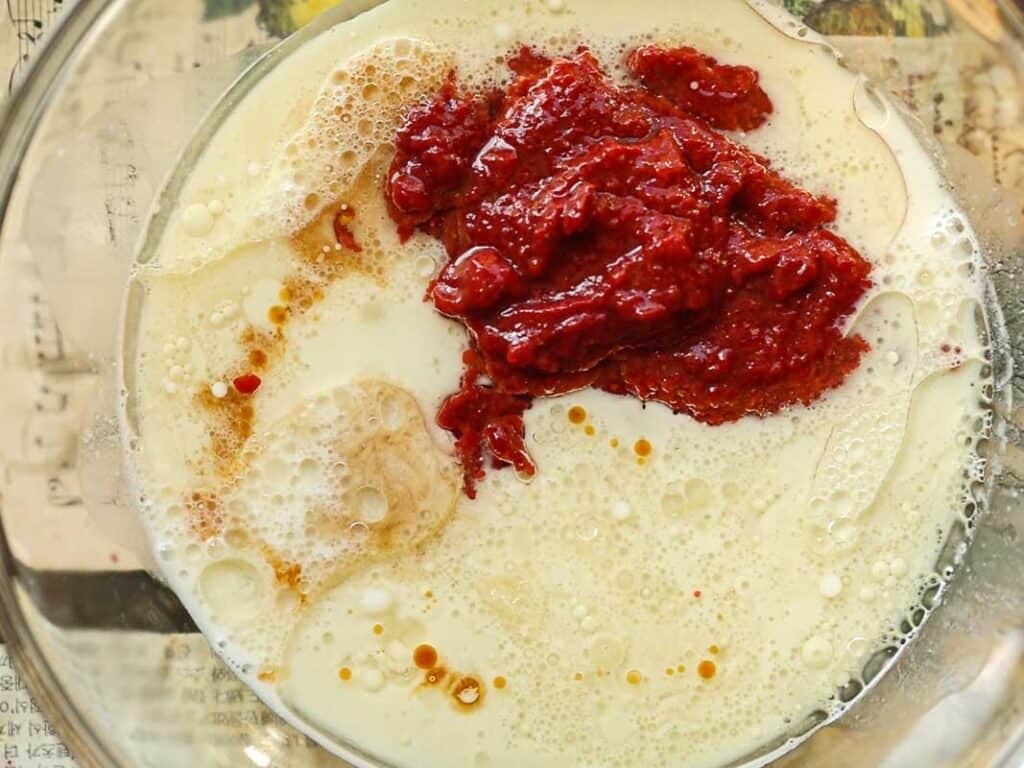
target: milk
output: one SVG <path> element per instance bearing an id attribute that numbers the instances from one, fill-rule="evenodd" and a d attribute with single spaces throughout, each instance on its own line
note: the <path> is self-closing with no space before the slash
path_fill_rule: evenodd
<path id="1" fill-rule="evenodd" d="M 858 679 L 871 654 L 898 639 L 901 622 L 939 580 L 934 567 L 946 535 L 963 517 L 967 478 L 981 476 L 975 445 L 987 428 L 984 327 L 978 327 L 984 276 L 975 239 L 928 153 L 893 107 L 837 63 L 831 51 L 776 12 L 734 0 L 682 2 L 394 0 L 307 41 L 258 82 L 222 123 L 188 173 L 156 248 L 136 270 L 145 299 L 130 328 L 139 355 L 124 362 L 131 373 L 126 432 L 143 515 L 166 578 L 221 654 L 273 709 L 333 751 L 361 764 L 367 756 L 398 766 L 709 766 L 740 758 L 818 713 L 837 714 L 836 691 Z M 591 390 L 537 402 L 526 415 L 528 445 L 539 471 L 530 482 L 507 470 L 489 472 L 473 502 L 462 494 L 451 438 L 433 423 L 439 405 L 458 385 L 466 332 L 422 301 L 427 285 L 446 257 L 439 243 L 420 234 L 400 245 L 380 192 L 391 140 L 408 105 L 435 90 L 453 67 L 471 87 L 504 82 L 503 55 L 523 41 L 557 56 L 586 43 L 618 79 L 625 51 L 649 42 L 693 45 L 723 62 L 755 67 L 776 109 L 766 127 L 737 137 L 803 187 L 839 200 L 837 231 L 871 260 L 875 285 L 848 324 L 872 345 L 856 373 L 813 405 L 712 428 L 654 405 Z M 363 253 L 338 252 L 327 231 L 342 205 Z M 257 367 L 261 388 L 248 400 L 233 392 L 232 378 Z M 430 647 L 438 658 L 427 670 L 417 667 L 418 649 Z"/>

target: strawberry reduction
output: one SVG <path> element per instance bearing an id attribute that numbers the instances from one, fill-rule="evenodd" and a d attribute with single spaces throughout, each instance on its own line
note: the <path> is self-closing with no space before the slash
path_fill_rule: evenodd
<path id="1" fill-rule="evenodd" d="M 437 422 L 455 436 L 467 494 L 472 497 L 489 461 L 530 475 L 536 470 L 526 448 L 523 415 L 534 399 L 591 387 L 662 404 L 710 425 L 771 414 L 796 403 L 810 404 L 855 369 L 869 345 L 859 336 L 844 336 L 842 326 L 870 285 L 870 265 L 850 244 L 827 228 L 837 215 L 836 201 L 811 194 L 784 179 L 767 161 L 719 131 L 753 130 L 765 122 L 773 109 L 754 69 L 723 65 L 691 48 L 665 49 L 649 45 L 633 52 L 626 63 L 636 82 L 616 85 L 587 50 L 552 60 L 524 48 L 508 62 L 515 76 L 507 89 L 475 94 L 461 89 L 454 73 L 432 99 L 410 110 L 396 137 L 397 152 L 385 182 L 389 210 L 405 240 L 419 230 L 442 241 L 450 258 L 427 292 L 437 311 L 464 323 L 471 334 L 460 389 L 441 406 Z"/>

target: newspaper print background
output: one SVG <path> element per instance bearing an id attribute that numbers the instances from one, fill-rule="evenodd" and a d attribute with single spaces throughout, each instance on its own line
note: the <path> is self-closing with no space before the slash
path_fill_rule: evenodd
<path id="1" fill-rule="evenodd" d="M 983 189 L 994 181 L 1010 193 L 1017 209 L 995 219 L 995 235 L 1016 243 L 1016 214 L 1024 210 L 1024 122 L 1021 118 L 1021 86 L 1016 72 L 999 49 L 1004 31 L 992 0 L 867 0 L 781 0 L 782 4 L 817 30 L 834 37 L 853 65 L 905 99 L 928 123 L 927 128 L 951 156 L 951 172 L 972 188 Z M 127 679 L 134 664 L 142 668 L 162 662 L 169 668 L 167 688 L 160 693 L 164 704 L 193 714 L 212 735 L 263 723 L 269 713 L 210 654 L 203 640 L 194 634 L 139 634 L 126 639 L 124 656 L 116 661 Z M 45 721 L 0 644 L 0 768 L 72 768 L 74 761 L 52 727 Z M 23 77 L 33 52 L 74 0 L 8 0 L 0 10 L 0 76 L 4 77 L 0 100 Z M 205 17 L 214 20 L 249 17 L 246 27 L 251 35 L 253 17 L 266 40 L 286 35 L 340 0 L 203 0 Z M 151 744 L 155 752 L 166 746 L 170 737 L 156 728 L 131 733 L 130 738 Z M 76 634 L 74 644 L 87 650 L 98 628 Z M 192 50 L 175 51 L 184 65 L 199 56 Z M 301 742 L 289 745 L 293 749 L 312 749 Z M 895 44 L 878 40 L 880 36 L 896 37 Z M 96 665 L 111 663 L 97 656 Z M 171 10 L 177 0 L 167 0 Z"/>

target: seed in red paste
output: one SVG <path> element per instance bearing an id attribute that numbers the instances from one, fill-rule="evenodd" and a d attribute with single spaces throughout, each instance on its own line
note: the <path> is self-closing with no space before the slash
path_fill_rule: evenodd
<path id="1" fill-rule="evenodd" d="M 260 377 L 254 374 L 246 374 L 233 379 L 233 387 L 241 394 L 246 395 L 250 395 L 254 393 L 260 388 L 262 381 Z"/>
<path id="2" fill-rule="evenodd" d="M 460 388 L 442 405 L 437 422 L 454 435 L 469 497 L 489 467 L 511 466 L 525 476 L 536 472 L 526 447 L 523 415 L 535 398 L 560 395 L 589 387 L 662 404 L 710 425 L 771 414 L 791 405 L 811 403 L 854 371 L 869 345 L 857 335 L 844 336 L 842 326 L 870 285 L 870 265 L 844 240 L 827 228 L 837 217 L 836 201 L 803 191 L 772 170 L 769 162 L 716 130 L 751 130 L 762 124 L 773 109 L 754 69 L 723 65 L 693 49 L 644 46 L 626 59 L 636 84 L 615 85 L 589 51 L 551 60 L 525 48 L 508 60 L 514 76 L 507 90 L 473 93 L 461 89 L 454 73 L 433 99 L 411 109 L 399 130 L 385 188 L 389 210 L 403 240 L 419 230 L 443 242 L 449 259 L 427 292 L 436 310 L 465 324 L 470 336 Z"/>

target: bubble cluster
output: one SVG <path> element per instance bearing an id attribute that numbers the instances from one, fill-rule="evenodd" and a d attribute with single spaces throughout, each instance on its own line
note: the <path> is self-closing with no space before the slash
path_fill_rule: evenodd
<path id="1" fill-rule="evenodd" d="M 266 204 L 265 217 L 278 223 L 281 232 L 301 231 L 349 190 L 388 153 L 401 117 L 410 104 L 436 91 L 453 65 L 452 55 L 433 44 L 409 37 L 396 37 L 379 41 L 334 69 L 316 98 L 303 127 L 285 143 L 274 165 L 266 171 L 277 188 Z"/>

